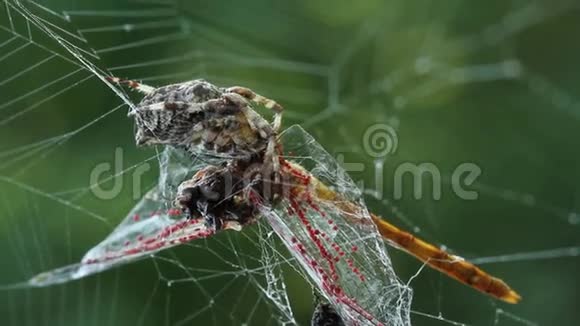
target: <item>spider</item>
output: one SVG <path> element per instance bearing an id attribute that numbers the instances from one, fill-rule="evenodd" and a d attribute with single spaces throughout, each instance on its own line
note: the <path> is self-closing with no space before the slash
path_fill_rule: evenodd
<path id="1" fill-rule="evenodd" d="M 183 148 L 191 154 L 198 154 L 200 149 L 217 156 L 224 156 L 232 158 L 249 158 L 257 153 L 265 152 L 265 160 L 269 162 L 273 171 L 279 171 L 279 161 L 278 156 L 280 152 L 277 136 L 281 126 L 283 107 L 274 101 L 258 94 L 248 88 L 237 86 L 222 88 L 201 79 L 163 86 L 156 88 L 131 80 L 126 80 L 113 77 L 106 77 L 109 81 L 120 84 L 125 84 L 145 95 L 135 109 L 128 114 L 135 118 L 137 128 L 135 138 L 137 145 L 169 145 Z M 253 109 L 248 102 L 264 106 L 273 111 L 274 117 L 271 125 Z"/>

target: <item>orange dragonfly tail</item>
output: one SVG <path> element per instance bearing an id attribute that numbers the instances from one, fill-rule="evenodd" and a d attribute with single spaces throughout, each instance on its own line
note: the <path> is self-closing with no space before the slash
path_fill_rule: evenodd
<path id="1" fill-rule="evenodd" d="M 473 264 L 460 257 L 450 254 L 443 250 L 418 238 L 407 232 L 401 230 L 377 216 L 371 213 L 372 219 L 382 236 L 429 266 L 477 290 L 512 304 L 518 303 L 521 299 L 520 295 L 510 288 L 505 282 L 500 279 L 490 275 Z"/>

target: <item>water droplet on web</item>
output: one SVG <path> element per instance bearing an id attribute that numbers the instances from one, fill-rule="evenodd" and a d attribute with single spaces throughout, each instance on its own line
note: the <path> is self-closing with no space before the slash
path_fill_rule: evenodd
<path id="1" fill-rule="evenodd" d="M 535 203 L 536 202 L 534 196 L 530 195 L 523 195 L 522 198 L 522 202 L 527 205 L 529 206 L 533 206 Z"/>
<path id="2" fill-rule="evenodd" d="M 396 96 L 393 103 L 395 107 L 395 108 L 399 110 L 403 109 L 406 105 L 407 104 L 407 100 L 404 97 L 400 96 Z"/>
<path id="3" fill-rule="evenodd" d="M 568 222 L 573 225 L 577 225 L 580 224 L 580 215 L 574 212 L 573 212 L 569 214 L 568 218 Z"/>
<path id="4" fill-rule="evenodd" d="M 185 19 L 181 19 L 179 20 L 180 28 L 183 34 L 190 34 L 192 28 L 191 23 L 189 20 Z"/>
<path id="5" fill-rule="evenodd" d="M 502 69 L 504 73 L 507 77 L 510 77 L 515 78 L 520 76 L 522 72 L 522 67 L 519 61 L 517 60 L 507 60 L 502 63 Z"/>
<path id="6" fill-rule="evenodd" d="M 415 70 L 417 74 L 425 74 L 429 73 L 432 69 L 433 67 L 433 63 L 430 57 L 420 57 L 416 59 L 415 64 Z"/>
<path id="7" fill-rule="evenodd" d="M 381 84 L 380 87 L 381 85 L 382 90 L 385 90 L 383 91 L 388 92 L 392 90 L 393 88 L 393 81 L 389 78 L 385 78 Z"/>
<path id="8" fill-rule="evenodd" d="M 388 124 L 392 127 L 396 129 L 399 128 L 400 124 L 400 119 L 396 116 L 390 116 L 388 120 Z"/>

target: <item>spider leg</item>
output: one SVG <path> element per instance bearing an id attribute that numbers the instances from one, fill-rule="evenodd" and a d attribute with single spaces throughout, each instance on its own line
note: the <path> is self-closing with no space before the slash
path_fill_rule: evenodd
<path id="1" fill-rule="evenodd" d="M 112 77 L 106 76 L 105 78 L 109 81 L 113 83 L 122 84 L 127 84 L 127 86 L 136 90 L 146 95 L 153 93 L 155 91 L 155 87 L 154 87 L 140 83 L 136 81 L 126 79 L 122 79 L 117 77 Z"/>
<path id="2" fill-rule="evenodd" d="M 272 124 L 274 131 L 278 132 L 281 126 L 282 118 L 283 107 L 275 101 L 260 95 L 248 88 L 238 86 L 234 86 L 226 89 L 225 91 L 231 93 L 235 93 L 242 96 L 247 99 L 257 104 L 262 105 L 274 112 L 274 120 Z"/>
<path id="3" fill-rule="evenodd" d="M 234 86 L 226 89 L 225 91 L 231 93 L 235 93 L 240 95 L 247 99 L 264 106 L 269 109 L 273 110 L 275 112 L 283 112 L 283 107 L 275 101 L 260 95 L 251 90 L 251 89 L 239 86 Z"/>
<path id="4" fill-rule="evenodd" d="M 277 137 L 274 133 L 270 138 L 266 150 L 265 157 L 265 161 L 270 161 L 272 165 L 272 172 L 274 175 L 274 182 L 279 185 L 280 181 L 280 160 L 279 153 L 276 151 L 277 147 Z"/>
<path id="5" fill-rule="evenodd" d="M 277 135 L 281 127 L 283 107 L 275 101 L 260 95 L 248 88 L 237 86 L 226 88 L 226 92 L 238 94 L 251 101 L 260 105 L 262 105 L 274 112 L 274 118 L 272 124 L 273 133 L 270 136 L 266 152 L 265 160 L 271 160 L 276 183 L 279 183 L 279 173 L 280 168 L 279 163 L 279 146 L 277 139 Z"/>
<path id="6" fill-rule="evenodd" d="M 242 230 L 242 226 L 239 222 L 235 221 L 224 221 L 223 224 L 222 228 L 225 230 L 231 230 L 240 231 Z"/>

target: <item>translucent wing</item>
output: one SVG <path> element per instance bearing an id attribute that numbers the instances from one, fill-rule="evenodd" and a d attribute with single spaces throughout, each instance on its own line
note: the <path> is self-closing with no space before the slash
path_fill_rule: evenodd
<path id="1" fill-rule="evenodd" d="M 299 126 L 293 126 L 284 132 L 282 136 L 287 161 L 283 166 L 286 181 L 290 180 L 291 189 L 274 208 L 262 206 L 261 211 L 312 282 L 325 297 L 335 306 L 347 324 L 360 325 L 409 325 L 409 309 L 411 298 L 411 290 L 400 282 L 393 270 L 382 239 L 361 198 L 361 192 L 338 164 L 316 141 Z"/>
<path id="2" fill-rule="evenodd" d="M 172 208 L 171 203 L 175 195 L 178 184 L 199 170 L 204 164 L 195 164 L 189 156 L 168 147 L 161 156 L 160 161 L 161 172 L 158 185 L 147 193 L 127 215 L 121 223 L 100 243 L 88 251 L 79 263 L 60 268 L 39 274 L 28 281 L 28 286 L 45 286 L 61 283 L 80 278 L 146 257 L 157 252 L 183 243 L 213 235 L 214 231 L 207 228 L 202 219 L 188 219 L 178 210 Z"/>

